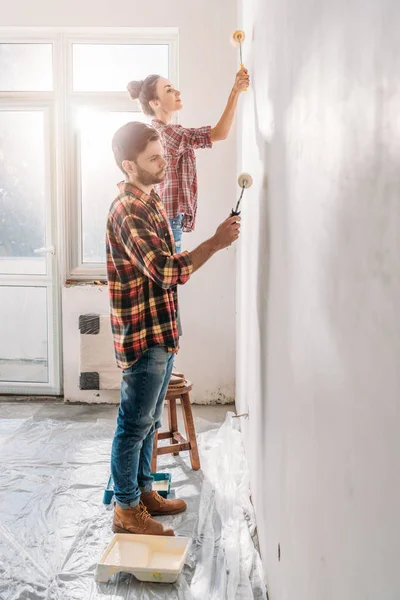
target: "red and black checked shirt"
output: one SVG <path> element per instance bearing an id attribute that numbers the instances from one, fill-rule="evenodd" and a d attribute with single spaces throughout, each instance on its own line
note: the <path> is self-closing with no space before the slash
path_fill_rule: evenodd
<path id="1" fill-rule="evenodd" d="M 110 312 L 116 358 L 119 367 L 125 369 L 139 359 L 148 348 L 157 345 L 165 345 L 169 352 L 178 352 L 179 342 L 176 316 L 178 305 L 177 284 L 184 284 L 193 272 L 193 265 L 187 251 L 175 255 L 175 246 L 171 230 L 160 198 L 153 191 L 150 196 L 128 183 L 119 183 L 120 194 L 112 204 L 108 215 L 106 240 L 107 266 L 110 300 Z"/>
<path id="2" fill-rule="evenodd" d="M 180 125 L 172 124 L 167 125 L 159 120 L 152 120 L 151 124 L 160 134 L 164 152 L 164 157 L 167 162 L 166 175 L 164 180 L 154 188 L 160 196 L 164 205 L 169 219 L 183 213 L 183 229 L 187 232 L 194 230 L 197 210 L 197 178 L 195 149 L 212 148 L 211 137 L 211 127 L 207 126 L 199 128 L 185 128 Z"/>

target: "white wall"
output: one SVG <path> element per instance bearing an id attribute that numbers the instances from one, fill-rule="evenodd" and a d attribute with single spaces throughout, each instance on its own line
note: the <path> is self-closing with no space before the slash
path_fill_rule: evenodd
<path id="1" fill-rule="evenodd" d="M 243 0 L 239 21 L 247 33 L 246 60 L 255 83 L 245 98 L 238 168 L 253 173 L 256 183 L 247 195 L 238 260 L 238 411 L 249 411 L 250 419 L 243 422 L 262 551 L 271 600 L 398 600 L 400 596 L 399 456 L 400 386 L 400 151 L 399 4 L 393 1 L 329 0 L 311 1 Z"/>
<path id="2" fill-rule="evenodd" d="M 190 3 L 185 0 L 144 3 L 137 0 L 120 0 L 116 2 L 93 0 L 70 0 L 67 4 L 48 0 L 21 0 L 17 3 L 9 3 L 2 15 L 2 25 L 21 26 L 120 27 L 179 27 L 180 59 L 180 86 L 185 106 L 180 121 L 184 126 L 214 125 L 222 112 L 234 79 L 237 63 L 237 55 L 229 43 L 229 38 L 236 25 L 236 3 L 226 0 Z M 235 327 L 235 251 L 233 248 L 213 258 L 182 290 L 181 301 L 185 334 L 176 364 L 194 383 L 193 398 L 197 401 L 232 401 L 234 397 Z M 199 187 L 200 191 L 197 232 L 186 236 L 184 244 L 189 249 L 213 234 L 216 227 L 228 214 L 237 196 L 235 152 L 235 136 L 233 132 L 228 141 L 218 145 L 211 151 L 198 152 Z M 90 392 L 80 392 L 78 388 L 79 365 L 78 316 L 83 312 L 108 311 L 108 301 L 106 292 L 93 287 L 63 289 L 64 334 L 64 392 L 67 399 L 93 401 L 118 400 L 117 394 L 102 393 L 96 397 Z"/>

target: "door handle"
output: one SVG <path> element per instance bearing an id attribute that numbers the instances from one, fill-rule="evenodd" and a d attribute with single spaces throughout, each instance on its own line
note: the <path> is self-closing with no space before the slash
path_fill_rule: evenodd
<path id="1" fill-rule="evenodd" d="M 36 249 L 34 249 L 34 253 L 37 254 L 50 254 L 55 255 L 55 250 L 54 246 L 46 246 L 48 247 L 43 247 Z"/>

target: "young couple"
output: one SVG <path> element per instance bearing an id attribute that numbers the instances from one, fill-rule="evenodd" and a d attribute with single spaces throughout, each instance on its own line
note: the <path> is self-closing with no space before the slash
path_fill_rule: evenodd
<path id="1" fill-rule="evenodd" d="M 192 251 L 180 251 L 182 231 L 192 231 L 195 225 L 197 202 L 197 181 L 194 149 L 211 147 L 213 142 L 226 139 L 232 124 L 239 95 L 249 84 L 248 72 L 243 70 L 238 73 L 224 113 L 216 126 L 191 129 L 171 124 L 173 114 L 182 107 L 179 91 L 167 80 L 155 75 L 148 76 L 143 82 L 133 82 L 127 87 L 133 99 L 139 98 L 143 111 L 154 118 L 151 126 L 137 122 L 127 123 L 116 132 L 112 143 L 115 160 L 126 178 L 119 186 L 119 194 L 110 207 L 107 224 L 107 267 L 109 287 L 111 321 L 117 363 L 122 370 L 121 399 L 111 454 L 111 469 L 114 481 L 115 501 L 113 532 L 164 535 L 174 535 L 173 531 L 151 517 L 175 514 L 186 511 L 186 504 L 182 499 L 167 500 L 152 490 L 151 463 L 154 433 L 161 424 L 163 405 L 172 370 L 174 357 L 179 347 L 177 286 L 186 282 L 215 253 L 229 246 L 239 235 L 240 217 L 229 217 L 218 228 L 215 234 Z"/>

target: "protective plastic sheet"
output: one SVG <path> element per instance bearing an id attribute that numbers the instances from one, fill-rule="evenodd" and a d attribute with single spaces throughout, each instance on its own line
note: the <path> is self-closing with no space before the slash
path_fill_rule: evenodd
<path id="1" fill-rule="evenodd" d="M 111 538 L 112 507 L 102 505 L 102 495 L 109 473 L 109 456 L 116 415 L 95 407 L 87 407 L 87 418 L 74 407 L 45 408 L 29 417 L 24 416 L 24 407 L 9 406 L 2 404 L 2 414 L 11 418 L 0 418 L 0 599 L 5 600 L 119 600 L 128 598 L 182 600 L 245 600 L 266 598 L 260 559 L 254 543 L 255 522 L 253 509 L 249 499 L 248 474 L 237 420 L 229 412 L 224 425 L 210 430 L 213 425 L 197 420 L 202 471 L 191 471 L 189 460 L 185 455 L 159 457 L 158 470 L 172 472 L 173 491 L 188 502 L 188 512 L 172 517 L 164 517 L 164 523 L 174 527 L 176 534 L 193 537 L 193 544 L 184 570 L 175 584 L 152 584 L 139 582 L 131 575 L 119 573 L 106 584 L 95 584 L 94 579 L 95 565 Z M 93 420 L 93 413 L 101 416 Z"/>

